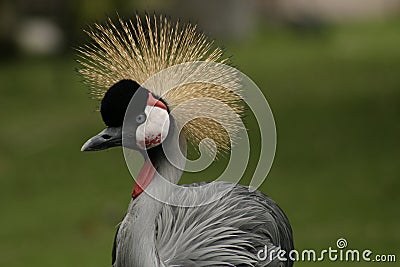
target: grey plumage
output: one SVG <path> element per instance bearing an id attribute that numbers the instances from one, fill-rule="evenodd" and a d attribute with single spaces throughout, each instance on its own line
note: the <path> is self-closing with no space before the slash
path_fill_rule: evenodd
<path id="1" fill-rule="evenodd" d="M 281 262 L 277 260 L 271 262 L 268 258 L 264 261 L 258 261 L 257 252 L 267 246 L 268 251 L 282 249 L 288 252 L 293 249 L 292 232 L 289 222 L 283 212 L 273 200 L 259 191 L 250 193 L 246 187 L 237 184 L 229 194 L 215 202 L 199 207 L 189 208 L 164 205 L 155 222 L 154 239 L 158 257 L 161 262 L 159 266 L 283 266 L 293 266 L 291 262 Z M 184 203 L 193 202 L 195 198 L 207 198 L 207 195 L 181 194 L 174 196 Z M 219 191 L 230 188 L 230 184 L 221 182 L 215 184 L 214 190 Z M 127 231 L 131 227 L 127 218 L 120 231 Z M 115 246 L 126 241 L 121 233 Z M 129 266 L 116 263 L 115 267 Z M 193 188 L 200 184 L 192 184 Z M 208 194 L 214 194 L 211 190 Z"/>
<path id="2" fill-rule="evenodd" d="M 209 184 L 206 190 L 185 190 L 185 188 L 195 189 L 207 183 L 186 185 L 185 187 L 176 189 L 169 188 L 164 182 L 164 178 L 175 184 L 179 181 L 182 172 L 167 160 L 161 153 L 154 164 L 158 166 L 157 173 L 145 192 L 130 202 L 127 214 L 119 227 L 115 245 L 115 260 L 112 267 L 145 266 L 249 266 L 291 267 L 293 263 L 289 261 L 281 262 L 275 258 L 268 258 L 262 261 L 257 258 L 257 252 L 267 246 L 268 251 L 275 250 L 276 255 L 280 248 L 289 253 L 293 248 L 292 231 L 288 220 L 283 212 L 273 200 L 259 191 L 249 192 L 247 187 L 226 182 L 221 182 Z M 174 147 L 173 140 L 180 140 L 180 146 L 185 152 L 186 144 L 183 136 L 178 137 L 176 131 L 172 130 L 164 143 L 164 149 L 168 150 L 169 146 Z M 194 207 L 198 203 L 204 203 L 207 199 L 227 190 L 230 192 L 210 204 Z M 180 207 L 165 204 L 153 198 L 148 192 L 161 198 L 173 198 L 174 203 L 180 203 Z"/>
<path id="3" fill-rule="evenodd" d="M 293 245 L 286 240 L 292 240 L 291 228 L 284 214 L 272 199 L 258 191 L 250 193 L 246 187 L 237 184 L 231 192 L 219 200 L 207 205 L 195 208 L 185 208 L 166 206 L 158 218 L 158 230 L 156 238 L 161 258 L 165 257 L 164 262 L 174 265 L 188 266 L 192 265 L 201 266 L 218 266 L 243 265 L 266 266 L 270 261 L 259 262 L 256 256 L 258 251 L 266 245 L 271 249 L 280 247 L 288 251 L 293 249 Z M 230 189 L 231 184 L 223 183 L 218 183 L 214 185 L 216 191 L 222 191 L 225 187 Z M 193 194 L 185 197 L 193 199 Z"/>

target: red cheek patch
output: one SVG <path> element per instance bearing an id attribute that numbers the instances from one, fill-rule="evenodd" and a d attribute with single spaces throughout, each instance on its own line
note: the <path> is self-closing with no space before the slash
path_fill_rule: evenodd
<path id="1" fill-rule="evenodd" d="M 147 99 L 147 104 L 148 106 L 152 106 L 161 108 L 165 110 L 167 110 L 167 106 L 161 101 L 155 98 L 154 97 L 151 93 L 149 93 L 148 100 Z"/>
<path id="2" fill-rule="evenodd" d="M 146 137 L 145 140 L 145 144 L 147 148 L 150 147 L 157 145 L 161 143 L 161 133 L 156 136 Z"/>

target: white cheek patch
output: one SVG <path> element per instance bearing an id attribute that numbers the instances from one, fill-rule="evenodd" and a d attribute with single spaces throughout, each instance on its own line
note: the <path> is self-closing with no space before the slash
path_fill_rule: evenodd
<path id="1" fill-rule="evenodd" d="M 140 125 L 138 127 L 136 131 L 136 143 L 138 147 L 144 150 L 154 147 L 160 144 L 164 141 L 168 134 L 170 124 L 169 115 L 167 111 L 161 108 L 153 106 L 146 106 L 145 111 L 146 117 L 146 121 Z"/>

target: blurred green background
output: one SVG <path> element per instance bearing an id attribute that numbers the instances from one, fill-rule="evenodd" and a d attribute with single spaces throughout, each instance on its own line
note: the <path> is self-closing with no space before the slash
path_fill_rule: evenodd
<path id="1" fill-rule="evenodd" d="M 297 249 L 325 249 L 335 246 L 337 238 L 346 238 L 351 249 L 370 249 L 376 254 L 395 254 L 400 261 L 400 163 L 400 6 L 398 0 L 378 1 L 298 1 L 291 4 L 287 0 L 259 1 L 79 1 L 20 0 L 0 2 L 0 214 L 0 266 L 14 267 L 27 266 L 110 266 L 110 254 L 115 227 L 123 217 L 129 201 L 133 182 L 125 165 L 121 149 L 113 149 L 99 153 L 80 153 L 80 147 L 86 139 L 104 127 L 96 110 L 97 103 L 89 98 L 88 90 L 74 69 L 78 68 L 73 48 L 86 42 L 81 30 L 94 21 L 103 21 L 107 15 L 128 17 L 138 12 L 161 13 L 197 22 L 202 29 L 226 49 L 226 56 L 232 56 L 233 64 L 254 80 L 263 91 L 274 113 L 278 135 L 277 153 L 271 172 L 261 189 L 279 203 L 291 220 Z M 294 266 L 398 266 L 394 263 L 326 262 L 321 263 L 299 262 Z M 252 121 L 248 125 L 253 145 L 257 148 L 257 132 Z M 185 183 L 206 178 L 185 175 L 181 181 Z M 204 175 L 211 174 L 221 166 L 216 165 Z M 251 163 L 253 167 L 257 159 L 256 148 Z"/>

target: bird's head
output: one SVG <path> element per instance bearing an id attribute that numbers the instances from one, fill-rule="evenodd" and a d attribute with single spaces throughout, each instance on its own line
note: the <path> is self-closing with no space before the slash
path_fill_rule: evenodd
<path id="1" fill-rule="evenodd" d="M 82 147 L 82 151 L 95 151 L 121 145 L 138 150 L 148 150 L 168 141 L 167 137 L 172 137 L 172 133 L 197 147 L 202 140 L 212 139 L 215 145 L 204 142 L 208 153 L 213 154 L 214 147 L 218 148 L 218 152 L 228 152 L 240 129 L 244 129 L 239 118 L 244 110 L 241 101 L 242 84 L 236 72 L 226 66 L 227 60 L 223 56 L 223 51 L 204 35 L 196 30 L 196 25 L 175 23 L 163 16 L 146 16 L 143 22 L 137 15 L 136 20 L 123 21 L 121 18 L 117 24 L 110 20 L 104 24 L 96 24 L 86 31 L 93 42 L 78 49 L 80 58 L 78 60 L 81 65 L 79 72 L 90 86 L 92 95 L 101 101 L 100 106 L 101 115 L 107 128 L 87 141 Z"/>
<path id="2" fill-rule="evenodd" d="M 129 125 L 125 129 L 130 132 L 125 135 L 130 137 L 128 143 L 128 147 L 137 150 L 146 150 L 160 145 L 167 137 L 170 127 L 170 121 L 169 112 L 166 103 L 141 86 L 136 81 L 124 79 L 119 81 L 111 86 L 105 93 L 101 103 L 100 110 L 102 118 L 107 127 L 102 131 L 88 140 L 81 148 L 82 151 L 96 151 L 122 145 L 122 133 L 124 118 Z M 126 112 L 129 108 L 129 112 Z"/>

